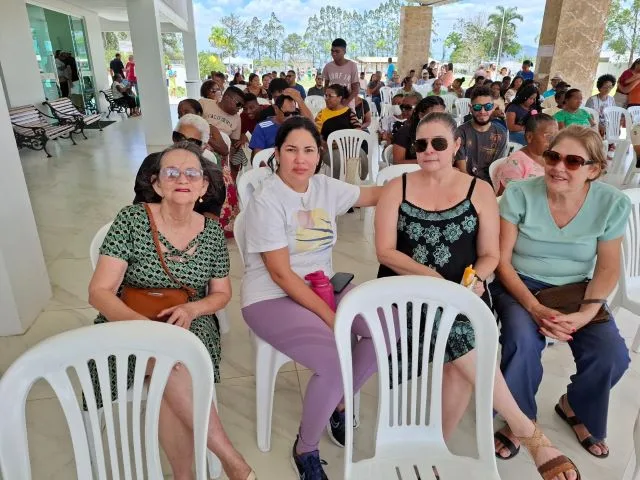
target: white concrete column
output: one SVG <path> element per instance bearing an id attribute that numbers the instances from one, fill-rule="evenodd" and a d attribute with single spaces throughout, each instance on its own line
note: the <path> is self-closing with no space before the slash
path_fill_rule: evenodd
<path id="1" fill-rule="evenodd" d="M 2 11 L 0 15 L 0 46 L 0 63 L 9 105 L 13 107 L 29 104 L 39 104 L 45 100 L 39 69 L 33 48 L 33 43 L 25 4 L 25 0 L 2 0 Z M 16 143 L 12 140 L 12 144 Z"/>
<path id="2" fill-rule="evenodd" d="M 30 326 L 47 304 L 52 294 L 45 262 L 21 164 L 9 117 L 7 104 L 4 95 L 0 95 L 0 145 L 3 145 L 3 169 L 0 178 L 0 189 L 3 193 L 3 200 L 0 204 L 0 218 L 3 224 L 3 229 L 0 235 L 0 336 L 23 334 Z M 2 82 L 0 78 L 0 90 L 2 90 Z"/>
<path id="3" fill-rule="evenodd" d="M 128 0 L 127 4 L 131 37 L 136 60 L 136 72 L 140 89 L 140 97 L 142 112 L 142 116 L 139 121 L 143 123 L 147 145 L 162 146 L 170 144 L 172 128 L 168 94 L 163 63 L 160 33 L 160 26 L 157 7 L 154 0 Z"/>
<path id="4" fill-rule="evenodd" d="M 108 67 L 105 62 L 104 44 L 101 33 L 102 33 L 101 25 L 99 16 L 88 14 L 84 16 L 88 44 L 95 83 L 96 96 L 101 107 L 101 111 L 107 111 L 108 106 L 104 97 L 98 92 L 101 90 L 109 89 L 111 84 L 108 72 Z"/>
<path id="5" fill-rule="evenodd" d="M 199 99 L 200 78 L 198 56 L 195 27 L 193 12 L 193 5 L 192 0 L 186 0 L 187 14 L 187 20 L 189 31 L 182 31 L 184 53 L 186 74 L 187 95 L 191 98 Z"/>

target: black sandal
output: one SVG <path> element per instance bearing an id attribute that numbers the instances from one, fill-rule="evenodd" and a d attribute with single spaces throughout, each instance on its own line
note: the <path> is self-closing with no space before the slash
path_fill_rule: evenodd
<path id="1" fill-rule="evenodd" d="M 570 426 L 576 438 L 583 448 L 594 457 L 602 459 L 609 457 L 609 451 L 603 454 L 598 455 L 592 452 L 589 448 L 601 442 L 591 435 L 582 440 L 580 440 L 578 435 L 573 427 L 579 425 L 583 424 L 575 415 L 570 417 L 565 413 L 561 405 L 562 399 L 567 395 L 563 395 L 558 403 L 555 407 L 555 411 L 561 419 Z"/>
<path id="2" fill-rule="evenodd" d="M 513 458 L 518 454 L 520 450 L 520 446 L 517 446 L 506 436 L 499 431 L 494 433 L 494 439 L 499 441 L 503 444 L 503 448 L 509 449 L 510 454 L 506 457 L 501 456 L 497 450 L 494 455 L 499 459 L 504 460 L 509 460 Z"/>

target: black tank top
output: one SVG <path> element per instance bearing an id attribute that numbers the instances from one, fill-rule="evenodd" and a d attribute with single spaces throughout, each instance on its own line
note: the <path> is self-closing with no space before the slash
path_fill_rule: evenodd
<path id="1" fill-rule="evenodd" d="M 477 237 L 479 226 L 479 219 L 471 198 L 477 179 L 473 178 L 466 197 L 459 203 L 445 210 L 437 211 L 428 211 L 414 205 L 406 200 L 406 172 L 402 177 L 403 198 L 398 211 L 397 236 L 397 250 L 409 256 L 419 263 L 435 270 L 447 280 L 460 283 L 465 269 L 468 265 L 475 264 L 477 257 Z M 397 275 L 394 271 L 381 264 L 378 274 L 378 278 Z"/>

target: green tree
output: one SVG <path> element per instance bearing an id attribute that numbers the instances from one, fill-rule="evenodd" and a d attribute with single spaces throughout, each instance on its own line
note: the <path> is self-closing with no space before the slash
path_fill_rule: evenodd
<path id="1" fill-rule="evenodd" d="M 254 16 L 250 23 L 246 24 L 244 36 L 245 41 L 242 47 L 246 50 L 255 58 L 257 58 L 259 62 L 262 58 L 263 51 L 262 46 L 262 37 L 263 27 L 262 22 L 259 18 Z"/>
<path id="2" fill-rule="evenodd" d="M 240 48 L 244 43 L 244 35 L 246 27 L 244 22 L 236 15 L 233 13 L 220 19 L 221 23 L 225 30 L 229 45 L 229 53 L 231 56 L 235 56 Z"/>
<path id="3" fill-rule="evenodd" d="M 491 58 L 496 57 L 499 64 L 504 53 L 513 56 L 518 54 L 522 47 L 517 41 L 517 26 L 516 21 L 522 22 L 524 20 L 523 16 L 517 13 L 517 7 L 511 7 L 497 6 L 495 12 L 489 15 L 488 20 L 488 25 L 494 36 L 491 42 L 488 54 Z"/>
<path id="4" fill-rule="evenodd" d="M 464 63 L 477 63 L 488 58 L 494 37 L 493 30 L 488 27 L 487 16 L 481 13 L 467 19 L 458 19 L 454 26 L 454 34 L 450 34 L 446 39 L 444 43 L 454 48 L 450 56 L 451 62 Z"/>
<path id="5" fill-rule="evenodd" d="M 287 54 L 289 62 L 295 64 L 299 62 L 302 58 L 302 54 L 305 50 L 304 42 L 302 37 L 295 33 L 293 33 L 286 36 L 283 41 L 282 48 L 283 54 Z"/>
<path id="6" fill-rule="evenodd" d="M 270 18 L 263 28 L 263 41 L 272 59 L 277 60 L 278 58 L 278 51 L 285 33 L 285 29 L 281 22 L 277 17 L 274 12 L 271 12 Z"/>
<path id="7" fill-rule="evenodd" d="M 224 71 L 226 70 L 224 65 L 217 56 L 210 52 L 202 51 L 198 53 L 199 73 L 201 79 L 203 79 L 210 75 L 212 71 Z"/>
<path id="8" fill-rule="evenodd" d="M 212 47 L 218 51 L 223 58 L 231 55 L 232 48 L 231 45 L 231 41 L 228 36 L 226 32 L 224 27 L 218 26 L 212 26 L 210 35 L 208 39 Z"/>
<path id="9" fill-rule="evenodd" d="M 613 0 L 610 9 L 605 32 L 605 40 L 610 48 L 616 53 L 620 55 L 624 55 L 628 54 L 628 64 L 630 65 L 640 49 L 640 0 Z"/>

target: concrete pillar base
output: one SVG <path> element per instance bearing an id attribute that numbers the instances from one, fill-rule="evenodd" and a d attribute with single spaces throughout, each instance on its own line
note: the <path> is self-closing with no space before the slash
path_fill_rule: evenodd
<path id="1" fill-rule="evenodd" d="M 398 49 L 398 58 L 397 67 L 401 79 L 408 75 L 410 69 L 415 69 L 418 78 L 424 64 L 428 63 L 430 46 L 433 14 L 433 8 L 425 6 L 405 6 L 401 7 L 400 30 L 400 37 Z"/>

